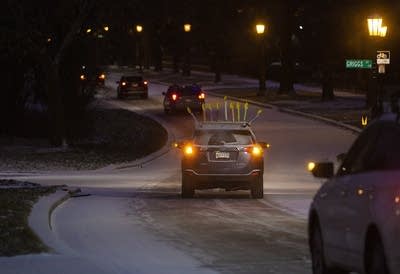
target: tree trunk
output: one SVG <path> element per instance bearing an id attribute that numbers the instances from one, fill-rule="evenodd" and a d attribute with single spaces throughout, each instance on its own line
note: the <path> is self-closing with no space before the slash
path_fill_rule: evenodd
<path id="1" fill-rule="evenodd" d="M 48 112 L 50 124 L 50 142 L 52 145 L 59 146 L 66 144 L 65 138 L 66 134 L 65 129 L 65 123 L 64 108 L 62 102 L 62 98 L 60 86 L 59 69 L 58 65 L 52 62 L 48 55 L 44 56 L 43 68 L 46 76 L 46 91 L 48 99 Z"/>

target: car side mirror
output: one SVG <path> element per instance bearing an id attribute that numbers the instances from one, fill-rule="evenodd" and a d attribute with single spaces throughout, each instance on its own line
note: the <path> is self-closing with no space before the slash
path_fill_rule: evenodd
<path id="1" fill-rule="evenodd" d="M 256 142 L 263 148 L 270 148 L 270 144 L 266 142 Z"/>
<path id="2" fill-rule="evenodd" d="M 167 92 L 162 92 L 162 96 L 163 94 L 165 97 L 166 93 Z"/>
<path id="3" fill-rule="evenodd" d="M 309 169 L 313 175 L 314 177 L 321 178 L 329 178 L 333 177 L 334 173 L 334 164 L 331 162 L 320 162 L 318 163 L 309 163 Z"/>
<path id="4" fill-rule="evenodd" d="M 184 146 L 186 142 L 184 141 L 177 141 L 173 143 L 173 147 L 175 148 L 182 149 Z"/>

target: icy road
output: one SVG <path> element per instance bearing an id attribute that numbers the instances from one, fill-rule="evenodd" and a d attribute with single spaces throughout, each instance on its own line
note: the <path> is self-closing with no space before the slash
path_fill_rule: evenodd
<path id="1" fill-rule="evenodd" d="M 282 113 L 274 109 L 264 109 L 262 117 L 254 123 L 254 130 L 259 141 L 268 141 L 272 148 L 266 152 L 264 182 L 265 199 L 257 200 L 251 199 L 248 191 L 227 192 L 216 190 L 196 192 L 196 199 L 180 199 L 180 164 L 179 151 L 167 148 L 154 159 L 150 158 L 142 164 L 134 163 L 107 167 L 98 171 L 51 174 L 23 178 L 44 184 L 63 184 L 80 187 L 83 192 L 92 195 L 69 199 L 55 210 L 52 217 L 53 232 L 59 243 L 54 248 L 57 254 L 41 260 L 50 265 L 62 266 L 69 261 L 67 273 L 79 273 L 84 269 L 86 273 L 286 273 L 311 273 L 306 231 L 308 206 L 321 181 L 315 179 L 305 170 L 308 160 L 335 160 L 336 155 L 347 150 L 355 136 L 350 131 L 324 124 L 320 122 Z M 170 141 L 190 136 L 194 127 L 191 117 L 184 115 L 165 116 L 162 109 L 162 93 L 167 87 L 152 83 L 149 89 L 150 96 L 148 100 L 135 100 L 117 101 L 114 93 L 109 93 L 105 99 L 110 104 L 148 115 L 159 121 L 169 130 L 171 137 Z M 38 266 L 32 258 L 30 262 L 32 273 L 49 273 L 45 263 Z M 207 96 L 207 102 L 223 101 L 219 98 Z M 251 106 L 250 117 L 259 108 Z"/>

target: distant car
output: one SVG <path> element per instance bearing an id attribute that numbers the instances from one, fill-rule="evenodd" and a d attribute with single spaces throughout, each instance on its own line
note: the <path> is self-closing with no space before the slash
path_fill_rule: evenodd
<path id="1" fill-rule="evenodd" d="M 206 122 L 199 125 L 195 128 L 193 137 L 189 140 L 177 143 L 177 145 L 182 151 L 181 172 L 182 170 L 182 198 L 188 198 L 193 197 L 196 189 L 222 188 L 226 190 L 250 189 L 253 198 L 263 198 L 263 190 L 264 154 L 263 149 L 267 144 L 258 142 L 249 125 L 245 123 L 219 122 Z"/>
<path id="2" fill-rule="evenodd" d="M 148 98 L 148 81 L 144 80 L 142 76 L 138 75 L 131 75 L 127 76 L 122 76 L 119 81 L 117 81 L 118 86 L 117 89 L 117 97 L 120 99 L 130 96 L 139 96 L 142 98 Z"/>
<path id="3" fill-rule="evenodd" d="M 313 274 L 344 273 L 354 272 L 372 274 L 393 274 L 400 273 L 400 126 L 397 114 L 384 114 L 365 129 L 355 141 L 347 154 L 341 154 L 342 162 L 335 176 L 333 162 L 317 163 L 310 167 L 314 176 L 330 179 L 324 183 L 316 194 L 311 204 L 309 216 L 309 242 L 312 259 Z"/>
<path id="4" fill-rule="evenodd" d="M 168 88 L 167 92 L 163 92 L 164 98 L 163 104 L 165 113 L 169 113 L 173 111 L 186 111 L 188 106 L 192 111 L 198 112 L 202 112 L 202 106 L 205 102 L 205 92 L 201 88 L 201 87 L 195 84 L 191 85 L 182 86 L 174 84 Z"/>
<path id="5" fill-rule="evenodd" d="M 90 84 L 98 86 L 104 86 L 105 84 L 106 74 L 103 69 L 97 68 L 92 69 L 85 67 L 87 66 L 82 66 L 81 68 L 80 81 L 86 84 Z"/>

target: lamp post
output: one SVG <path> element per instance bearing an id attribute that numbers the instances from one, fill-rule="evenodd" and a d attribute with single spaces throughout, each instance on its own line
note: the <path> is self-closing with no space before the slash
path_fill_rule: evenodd
<path id="1" fill-rule="evenodd" d="M 186 76 L 190 76 L 191 72 L 191 68 L 190 51 L 191 44 L 190 41 L 190 35 L 189 37 L 191 30 L 191 24 L 187 23 L 186 22 L 183 26 L 184 34 L 185 38 L 184 36 L 184 62 L 182 71 L 182 75 Z"/>
<path id="2" fill-rule="evenodd" d="M 265 80 L 266 82 L 265 75 L 265 69 L 266 71 L 265 62 L 265 46 L 264 41 L 265 25 L 263 24 L 257 24 L 256 27 L 256 32 L 258 37 L 260 38 L 261 56 L 259 67 L 260 71 L 259 72 L 259 91 L 257 95 L 260 96 L 264 95 L 266 89 Z"/>
<path id="3" fill-rule="evenodd" d="M 139 67 L 139 72 L 142 72 L 142 40 L 141 34 L 143 30 L 143 26 L 141 25 L 136 25 L 137 40 L 136 45 L 136 57 L 138 61 Z"/>
<path id="4" fill-rule="evenodd" d="M 382 111 L 382 107 L 383 85 L 383 75 L 385 72 L 385 64 L 378 64 L 378 73 L 377 77 L 378 83 L 378 90 L 368 90 L 367 99 L 367 106 L 373 106 L 374 111 L 373 116 Z M 381 17 L 372 17 L 367 19 L 369 35 L 374 41 L 374 45 L 380 39 L 386 37 L 387 31 L 387 26 L 382 26 L 383 20 Z M 374 48 L 374 58 L 376 61 L 376 48 Z"/>

